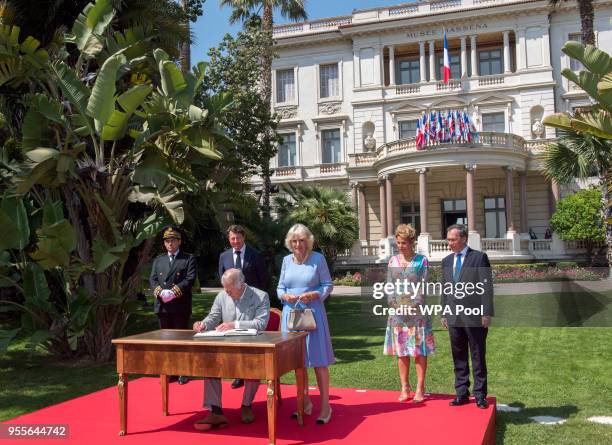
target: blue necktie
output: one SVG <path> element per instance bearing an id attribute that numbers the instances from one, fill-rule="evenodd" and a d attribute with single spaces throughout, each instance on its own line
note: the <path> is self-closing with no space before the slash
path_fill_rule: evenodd
<path id="1" fill-rule="evenodd" d="M 461 257 L 462 259 L 462 255 L 460 252 L 457 256 L 455 268 L 453 276 L 453 281 L 458 282 L 460 277 L 462 262 Z"/>

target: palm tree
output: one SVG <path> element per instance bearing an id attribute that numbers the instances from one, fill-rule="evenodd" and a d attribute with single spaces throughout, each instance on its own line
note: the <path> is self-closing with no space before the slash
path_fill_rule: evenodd
<path id="1" fill-rule="evenodd" d="M 609 204 L 612 198 L 612 140 L 598 137 L 588 133 L 570 129 L 559 129 L 558 133 L 559 141 L 547 147 L 543 157 L 543 163 L 545 175 L 561 184 L 569 182 L 575 178 L 585 178 L 597 176 L 602 195 L 602 206 L 606 223 L 606 238 L 609 252 L 612 245 L 612 208 Z"/>
<path id="2" fill-rule="evenodd" d="M 592 0 L 577 0 L 578 8 L 581 21 L 582 39 L 582 43 L 586 44 L 595 45 L 595 41 L 593 25 L 594 17 L 594 8 Z M 553 8 L 559 5 L 563 0 L 549 0 L 549 3 Z"/>
<path id="3" fill-rule="evenodd" d="M 295 187 L 291 185 L 285 188 L 288 198 L 281 197 L 277 199 L 279 219 L 285 219 L 292 223 L 301 223 L 309 227 L 315 237 L 315 248 L 319 248 L 326 258 L 330 270 L 333 274 L 333 267 L 339 253 L 351 248 L 358 239 L 358 221 L 356 213 L 350 202 L 349 197 L 341 190 L 317 186 Z"/>
<path id="4" fill-rule="evenodd" d="M 563 76 L 580 87 L 592 98 L 593 106 L 588 110 L 573 114 L 565 113 L 557 113 L 546 117 L 542 123 L 559 130 L 560 142 L 547 149 L 545 167 L 552 177 L 557 177 L 559 182 L 567 182 L 572 174 L 582 178 L 587 173 L 589 164 L 600 179 L 606 227 L 606 240 L 608 248 L 608 260 L 610 268 L 610 275 L 612 279 L 612 200 L 612 162 L 610 161 L 612 140 L 612 98 L 609 93 L 612 89 L 612 56 L 591 45 L 586 45 L 571 41 L 565 44 L 562 51 L 574 59 L 580 61 L 584 69 L 578 74 L 567 68 L 560 72 Z"/>
<path id="5" fill-rule="evenodd" d="M 229 22 L 234 23 L 240 20 L 246 20 L 254 14 L 257 15 L 263 8 L 262 22 L 261 26 L 265 36 L 268 50 L 262 54 L 262 63 L 264 75 L 262 82 L 262 94 L 267 104 L 271 105 L 272 80 L 273 40 L 273 12 L 275 8 L 280 11 L 281 16 L 294 21 L 304 20 L 308 17 L 305 8 L 305 0 L 220 0 L 220 6 L 234 8 Z M 262 207 L 264 215 L 268 218 L 270 210 L 270 193 L 271 183 L 270 179 L 271 173 L 268 160 L 261 165 L 264 184 L 262 197 L 263 203 Z M 263 134 L 264 140 L 272 145 L 273 134 Z"/>

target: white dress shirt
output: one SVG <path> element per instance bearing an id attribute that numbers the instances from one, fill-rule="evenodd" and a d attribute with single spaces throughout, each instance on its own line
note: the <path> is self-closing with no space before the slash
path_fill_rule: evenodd
<path id="1" fill-rule="evenodd" d="M 462 251 L 454 254 L 453 271 L 453 277 L 455 272 L 457 261 L 458 255 L 461 254 L 461 263 L 462 267 L 463 267 L 468 249 L 468 248 L 467 244 Z"/>
<path id="2" fill-rule="evenodd" d="M 245 243 L 239 251 L 240 251 L 241 261 L 242 266 L 244 266 L 244 260 L 246 248 L 246 243 Z M 237 250 L 233 249 L 233 257 L 234 267 L 236 266 L 237 254 L 236 255 Z"/>

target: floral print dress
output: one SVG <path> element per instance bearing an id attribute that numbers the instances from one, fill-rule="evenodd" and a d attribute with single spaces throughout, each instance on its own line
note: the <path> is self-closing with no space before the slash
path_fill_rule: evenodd
<path id="1" fill-rule="evenodd" d="M 431 317 L 423 314 L 417 309 L 417 313 L 413 315 L 389 315 L 385 338 L 383 354 L 387 355 L 408 356 L 427 356 L 435 353 L 435 344 L 432 326 Z M 388 282 L 395 282 L 398 278 L 402 283 L 406 279 L 410 282 L 416 283 L 420 282 L 427 283 L 428 269 L 428 262 L 425 256 L 417 254 L 408 265 L 402 266 L 399 255 L 393 256 L 388 263 Z M 425 293 L 421 291 L 412 298 L 412 295 L 390 295 L 388 299 L 389 307 L 397 307 L 404 305 L 425 305 Z"/>

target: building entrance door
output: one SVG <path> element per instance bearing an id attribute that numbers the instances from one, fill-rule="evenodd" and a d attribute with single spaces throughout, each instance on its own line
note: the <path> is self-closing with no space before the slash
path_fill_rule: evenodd
<path id="1" fill-rule="evenodd" d="M 446 199 L 442 201 L 442 239 L 446 239 L 446 231 L 448 227 L 454 224 L 461 224 L 466 225 L 468 224 L 467 217 L 467 207 L 465 199 Z"/>

